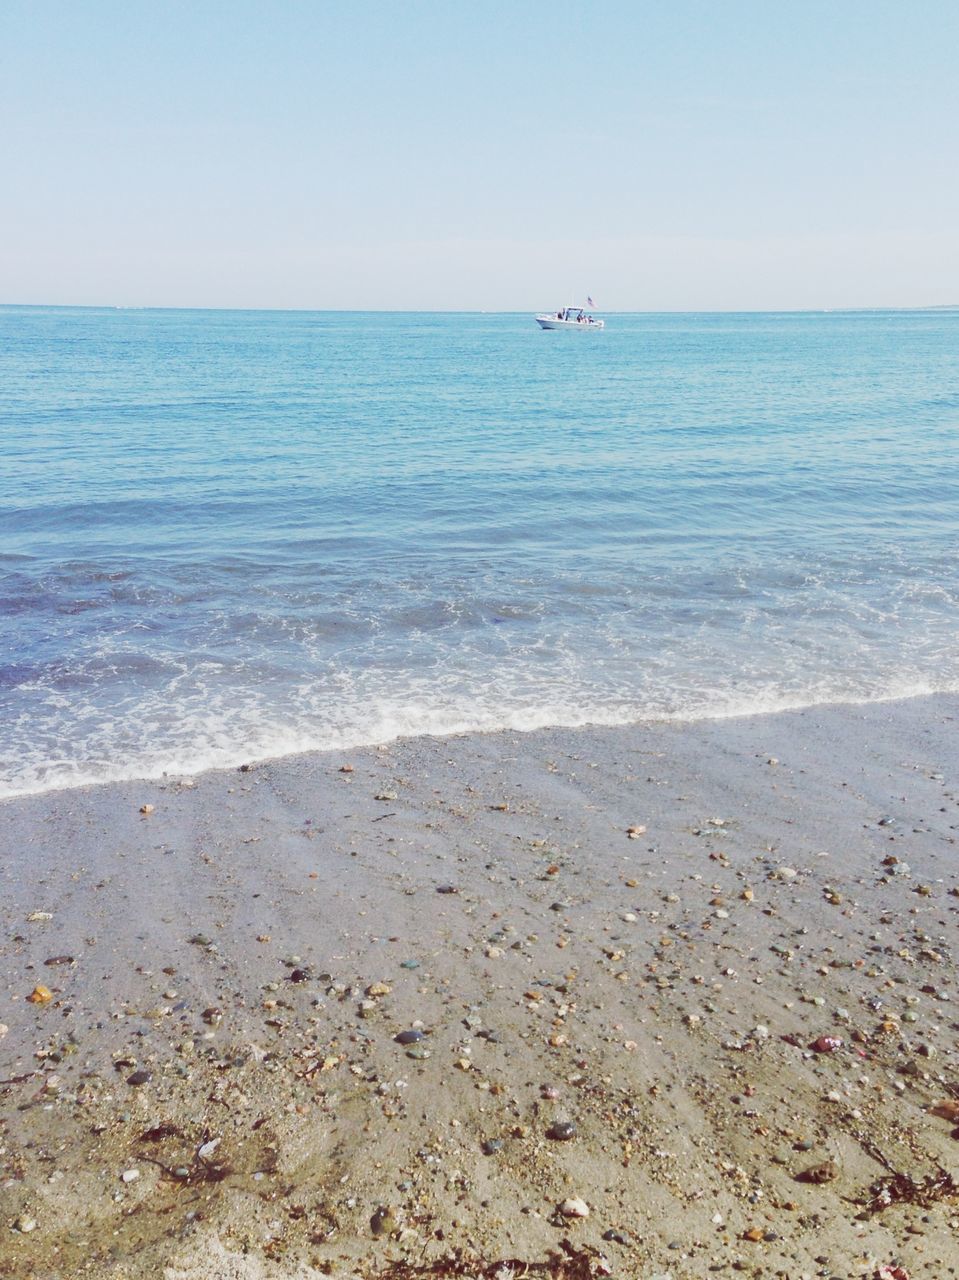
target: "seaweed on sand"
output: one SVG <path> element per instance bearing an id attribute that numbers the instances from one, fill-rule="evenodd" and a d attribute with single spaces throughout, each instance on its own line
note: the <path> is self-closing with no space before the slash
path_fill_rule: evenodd
<path id="1" fill-rule="evenodd" d="M 552 1280 L 590 1280 L 611 1274 L 611 1267 L 596 1251 L 588 1248 L 577 1249 L 567 1239 L 560 1241 L 560 1251 L 554 1252 L 544 1261 L 530 1262 L 517 1259 L 504 1259 L 497 1261 L 465 1258 L 459 1250 L 447 1257 L 428 1263 L 414 1263 L 394 1260 L 375 1273 L 376 1280 L 513 1280 L 548 1276 Z"/>
<path id="2" fill-rule="evenodd" d="M 863 1218 L 871 1217 L 894 1204 L 908 1204 L 928 1209 L 938 1202 L 947 1202 L 959 1199 L 959 1184 L 952 1175 L 937 1162 L 933 1162 L 935 1170 L 918 1179 L 896 1168 L 890 1160 L 877 1146 L 862 1135 L 857 1135 L 863 1150 L 874 1160 L 888 1170 L 888 1174 L 872 1183 L 868 1189 L 868 1200 L 864 1197 L 859 1201 L 864 1204 L 863 1212 L 859 1216 Z"/>

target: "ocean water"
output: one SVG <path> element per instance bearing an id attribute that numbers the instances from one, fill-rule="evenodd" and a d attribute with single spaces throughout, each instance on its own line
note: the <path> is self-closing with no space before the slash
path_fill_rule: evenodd
<path id="1" fill-rule="evenodd" d="M 959 688 L 959 312 L 608 316 L 605 333 L 540 333 L 528 315 L 213 312 L 0 307 L 0 795 L 237 763 L 311 748 L 344 747 L 412 734 L 711 716 Z"/>

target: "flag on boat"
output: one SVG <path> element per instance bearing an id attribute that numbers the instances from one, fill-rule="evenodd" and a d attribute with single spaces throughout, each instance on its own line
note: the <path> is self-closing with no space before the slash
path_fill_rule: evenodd
<path id="1" fill-rule="evenodd" d="M 591 296 L 587 295 L 587 304 L 592 308 L 596 306 L 594 301 Z"/>

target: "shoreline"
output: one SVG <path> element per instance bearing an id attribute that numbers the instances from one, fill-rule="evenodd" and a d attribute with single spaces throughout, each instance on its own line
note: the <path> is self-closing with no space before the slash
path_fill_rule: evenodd
<path id="1" fill-rule="evenodd" d="M 632 729 L 637 731 L 669 726 L 690 727 L 713 722 L 744 721 L 767 717 L 833 709 L 853 709 L 939 699 L 959 698 L 959 689 L 902 693 L 857 698 L 786 702 L 767 708 L 741 710 L 737 708 L 694 715 L 680 714 L 646 717 L 535 724 L 528 727 L 500 724 L 488 727 L 469 727 L 395 734 L 381 739 L 351 739 L 343 745 L 299 747 L 274 754 L 248 755 L 238 751 L 227 760 L 175 768 L 171 766 L 149 772 L 68 782 L 0 795 L 0 814 L 6 804 L 56 794 L 135 783 L 164 785 L 198 779 L 208 774 L 232 772 L 238 769 L 279 765 L 294 759 L 387 749 L 397 744 L 412 743 L 422 739 L 436 741 L 515 734 L 523 736 L 541 733 Z"/>
<path id="2" fill-rule="evenodd" d="M 0 1099 L 0 1230 L 7 1241 L 0 1276 L 164 1276 L 168 1280 L 372 1275 L 389 1264 L 475 1256 L 543 1262 L 565 1237 L 620 1275 L 867 1275 L 896 1257 L 915 1276 L 943 1276 L 959 1264 L 955 1201 L 894 1206 L 861 1219 L 869 1186 L 886 1174 L 876 1152 L 917 1180 L 940 1166 L 959 1178 L 955 1126 L 928 1111 L 959 1088 L 956 996 L 959 695 L 934 695 L 714 719 L 466 734 L 296 755 L 186 778 L 98 783 L 6 799 L 0 836 Z M 806 1168 L 830 1166 L 823 1183 L 796 1181 Z M 582 1201 L 589 1217 L 563 1216 L 564 1201 Z M 835 1051 L 810 1048 L 825 1036 L 843 1041 Z M 26 1002 L 36 985 L 50 990 L 50 1001 Z"/>

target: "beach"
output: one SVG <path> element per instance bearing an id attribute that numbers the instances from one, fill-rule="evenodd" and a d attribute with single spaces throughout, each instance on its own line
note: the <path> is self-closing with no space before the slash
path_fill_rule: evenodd
<path id="1" fill-rule="evenodd" d="M 878 4 L 332 5 L 73 5 L 3 5 L 4 199 L 0 269 L 0 1280 L 959 1280 L 959 183 L 944 158 L 959 145 L 959 5 Z"/>
<path id="2" fill-rule="evenodd" d="M 552 1265 L 551 1274 L 653 1276 L 872 1277 L 883 1264 L 938 1279 L 959 1270 L 956 960 L 959 696 L 945 695 L 722 719 L 401 739 L 384 746 L 295 756 L 199 774 L 54 791 L 5 801 L 0 812 L 0 1231 L 0 1275 L 35 1280 L 82 1275 L 189 1280 L 436 1274 L 520 1276 L 519 1262 Z"/>

